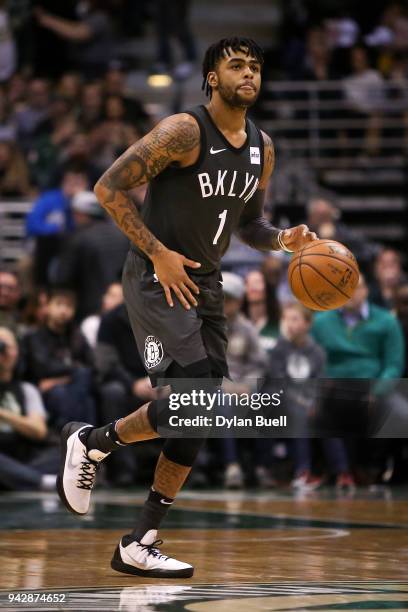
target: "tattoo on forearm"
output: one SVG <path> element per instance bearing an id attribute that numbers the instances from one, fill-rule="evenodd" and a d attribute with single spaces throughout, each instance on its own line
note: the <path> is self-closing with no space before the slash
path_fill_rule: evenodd
<path id="1" fill-rule="evenodd" d="M 153 486 L 155 490 L 168 497 L 173 498 L 175 497 L 182 486 L 191 470 L 191 467 L 184 466 L 167 459 L 165 455 L 162 452 L 159 457 L 155 472 Z"/>
<path id="2" fill-rule="evenodd" d="M 199 145 L 200 139 L 199 127 L 194 120 L 182 119 L 176 116 L 156 126 L 149 134 L 129 148 L 105 173 L 97 183 L 97 193 L 101 204 L 107 211 L 119 227 L 129 238 L 134 243 L 149 256 L 157 254 L 164 247 L 148 229 L 143 222 L 137 209 L 129 196 L 129 190 L 150 181 L 161 172 L 180 155 L 190 152 Z"/>

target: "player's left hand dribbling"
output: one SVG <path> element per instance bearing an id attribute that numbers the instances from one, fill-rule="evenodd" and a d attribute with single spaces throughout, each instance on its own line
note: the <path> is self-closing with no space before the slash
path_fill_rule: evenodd
<path id="1" fill-rule="evenodd" d="M 285 246 L 292 251 L 297 251 L 304 247 L 307 244 L 318 239 L 316 233 L 309 230 L 308 225 L 302 224 L 291 228 L 287 229 L 283 231 L 282 236 L 282 240 Z"/>

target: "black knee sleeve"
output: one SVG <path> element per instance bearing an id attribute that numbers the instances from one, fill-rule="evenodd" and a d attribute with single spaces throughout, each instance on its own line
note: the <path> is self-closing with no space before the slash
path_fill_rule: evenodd
<path id="1" fill-rule="evenodd" d="M 168 412 L 169 406 L 169 398 L 161 398 L 163 399 L 155 400 L 151 401 L 147 409 L 147 416 L 149 420 L 151 426 L 154 431 L 158 433 L 158 416 L 164 411 Z"/>
<path id="2" fill-rule="evenodd" d="M 180 438 L 170 438 L 165 441 L 162 451 L 166 458 L 175 463 L 188 467 L 192 466 L 199 452 L 205 441 L 205 438 L 182 439 Z"/>

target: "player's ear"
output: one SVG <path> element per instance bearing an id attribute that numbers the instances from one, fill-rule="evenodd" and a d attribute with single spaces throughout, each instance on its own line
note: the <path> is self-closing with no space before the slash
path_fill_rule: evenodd
<path id="1" fill-rule="evenodd" d="M 212 71 L 208 73 L 207 80 L 208 84 L 213 88 L 218 86 L 218 77 L 215 71 Z"/>

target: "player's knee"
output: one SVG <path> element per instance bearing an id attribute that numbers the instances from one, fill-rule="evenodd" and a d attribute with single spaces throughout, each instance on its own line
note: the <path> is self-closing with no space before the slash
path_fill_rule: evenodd
<path id="1" fill-rule="evenodd" d="M 166 440 L 162 450 L 163 453 L 167 459 L 173 462 L 190 468 L 194 463 L 197 456 L 205 441 L 205 438 L 182 439 L 178 438 L 172 438 Z"/>

